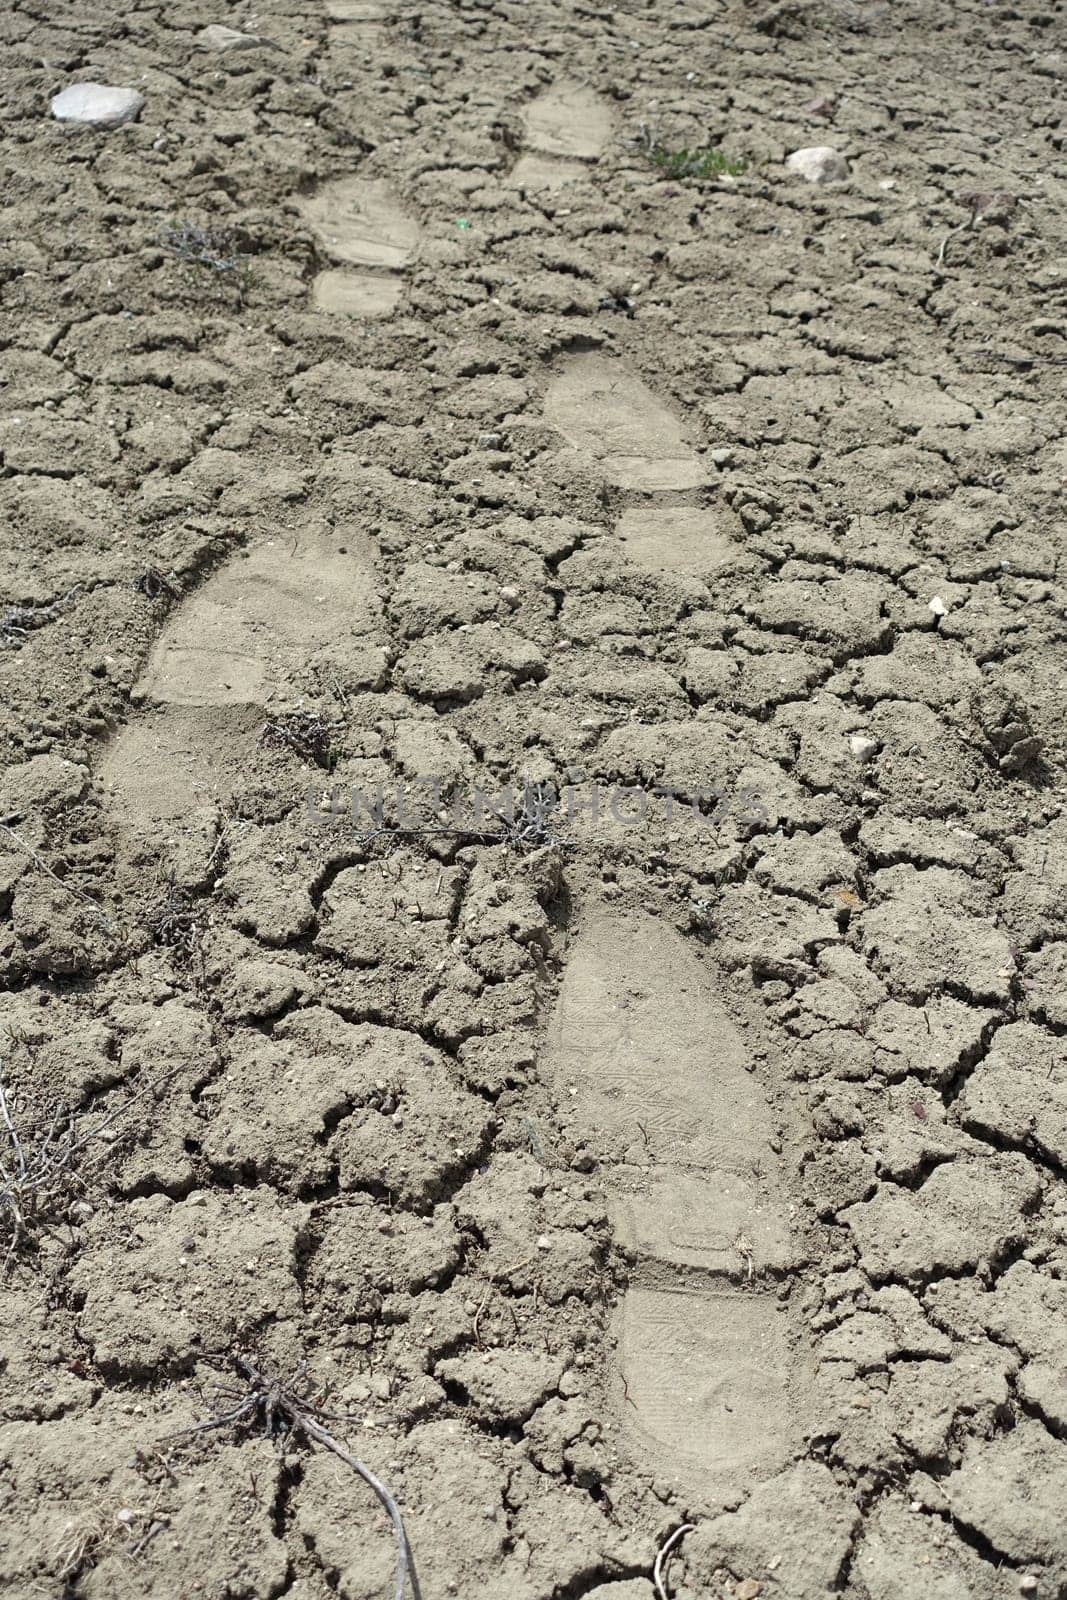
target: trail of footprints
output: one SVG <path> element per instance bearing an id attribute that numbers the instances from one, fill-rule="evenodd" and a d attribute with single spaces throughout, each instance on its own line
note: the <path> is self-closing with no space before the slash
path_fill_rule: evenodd
<path id="1" fill-rule="evenodd" d="M 614 1419 L 633 1457 L 692 1500 L 721 1503 L 789 1460 L 799 1426 L 798 1373 L 767 1276 L 786 1273 L 793 1262 L 787 1211 L 776 1182 L 768 1110 L 757 1082 L 745 1067 L 746 1047 L 688 942 L 652 917 L 581 911 L 546 1049 L 545 1067 L 574 1120 L 569 1135 L 593 1155 L 608 1191 L 615 1232 L 637 1263 L 616 1318 Z M 207 801 L 225 801 L 271 708 L 298 698 L 307 667 L 322 653 L 381 642 L 382 622 L 370 548 L 350 539 L 344 555 L 310 537 L 293 547 L 268 541 L 231 560 L 171 617 L 158 638 L 135 696 L 145 710 L 112 744 L 103 771 L 118 831 L 149 830 Z M 702 490 L 708 475 L 673 414 L 619 361 L 597 353 L 569 358 L 549 384 L 543 408 L 566 453 L 597 470 L 609 486 L 641 495 Z M 402 271 L 416 258 L 420 229 L 387 185 L 355 176 L 332 179 L 299 203 L 303 215 L 336 265 L 314 280 L 313 300 L 322 311 L 369 317 L 389 314 L 402 294 Z M 609 113 L 586 89 L 565 83 L 547 91 L 527 112 L 528 153 L 520 158 L 511 181 L 559 186 L 597 157 L 611 130 Z M 639 566 L 706 574 L 730 555 L 730 543 L 712 510 L 671 502 L 624 509 L 615 532 L 626 555 Z M 355 30 L 375 21 L 377 7 L 332 0 L 335 27 Z"/>
<path id="2" fill-rule="evenodd" d="M 373 319 L 389 317 L 398 305 L 403 292 L 403 272 L 417 261 L 421 229 L 387 181 L 348 174 L 329 180 L 297 201 L 298 210 L 318 240 L 320 250 L 336 264 L 316 274 L 311 293 L 314 307 L 328 313 Z M 522 189 L 557 189 L 586 173 L 608 142 L 612 128 L 610 114 L 590 89 L 564 81 L 549 88 L 530 105 L 526 118 L 526 137 L 530 150 L 519 158 L 509 175 L 509 184 Z M 331 0 L 329 11 L 334 46 L 367 48 L 379 36 L 384 10 L 362 0 Z"/>
<path id="3" fill-rule="evenodd" d="M 745 1044 L 711 987 L 701 964 L 682 937 L 653 918 L 601 914 L 584 921 L 568 963 L 549 1039 L 549 1062 L 561 1102 L 573 1104 L 572 1138 L 598 1155 L 617 1237 L 636 1255 L 637 1268 L 617 1316 L 615 1414 L 633 1455 L 692 1501 L 694 1495 L 714 1501 L 745 1485 L 753 1472 L 774 1470 L 789 1460 L 798 1416 L 787 1342 L 775 1297 L 752 1289 L 767 1271 L 785 1272 L 792 1258 L 786 1209 L 775 1182 L 768 1110 L 757 1082 L 745 1069 Z"/>
<path id="4" fill-rule="evenodd" d="M 582 923 L 566 971 L 549 1041 L 549 1062 L 561 1105 L 573 1104 L 572 1138 L 595 1154 L 609 1194 L 615 1233 L 638 1263 L 616 1318 L 615 1416 L 633 1457 L 679 1490 L 684 1502 L 722 1503 L 753 1480 L 785 1465 L 799 1440 L 804 1388 L 778 1303 L 765 1275 L 784 1275 L 793 1263 L 787 1208 L 778 1185 L 768 1108 L 757 1082 L 746 1069 L 746 1047 L 693 950 L 682 937 L 653 918 L 598 914 Z M 594 353 L 570 359 L 547 390 L 544 414 L 573 452 L 614 488 L 646 494 L 703 490 L 708 474 L 671 412 L 620 362 Z M 649 570 L 706 575 L 730 556 L 731 545 L 716 513 L 702 505 L 642 503 L 625 508 L 615 531 L 629 560 Z"/>
<path id="5" fill-rule="evenodd" d="M 335 265 L 318 273 L 312 285 L 312 305 L 325 313 L 370 319 L 386 318 L 396 309 L 403 292 L 403 271 L 416 260 L 420 229 L 386 181 L 355 175 L 346 175 L 331 179 L 297 201 L 299 211 L 317 239 L 321 250 Z M 389 9 L 374 0 L 326 0 L 331 55 L 340 60 L 352 50 L 365 58 L 381 47 Z"/>

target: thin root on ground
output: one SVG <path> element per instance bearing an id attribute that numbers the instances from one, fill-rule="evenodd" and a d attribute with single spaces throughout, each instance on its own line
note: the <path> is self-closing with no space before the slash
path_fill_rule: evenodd
<path id="1" fill-rule="evenodd" d="M 10 839 L 19 850 L 29 857 L 35 867 L 67 893 L 91 908 L 104 931 L 113 936 L 117 931 L 113 922 L 98 903 L 91 896 L 61 877 L 50 867 L 37 850 L 20 835 L 11 824 L 17 817 L 11 816 L 0 820 L 0 831 Z"/>
<path id="2" fill-rule="evenodd" d="M 659 1600 L 669 1600 L 666 1584 L 668 1567 L 671 1555 L 686 1535 L 695 1529 L 695 1524 L 685 1523 L 673 1532 L 665 1541 L 658 1552 L 653 1566 L 653 1580 Z"/>
<path id="3" fill-rule="evenodd" d="M 391 1520 L 397 1547 L 394 1600 L 403 1600 L 409 1583 L 413 1600 L 423 1600 L 408 1538 L 399 1507 L 391 1493 L 368 1467 L 340 1445 L 322 1424 L 329 1417 L 307 1393 L 307 1364 L 303 1361 L 288 1380 L 258 1367 L 243 1356 L 234 1356 L 233 1363 L 240 1382 L 218 1385 L 215 1392 L 216 1415 L 168 1437 L 183 1438 L 230 1426 L 246 1434 L 258 1429 L 276 1441 L 302 1437 L 306 1443 L 317 1443 L 337 1456 L 371 1488 Z"/>
<path id="4" fill-rule="evenodd" d="M 0 1275 L 7 1276 L 20 1250 L 33 1244 L 38 1235 L 64 1219 L 69 1220 L 70 1207 L 85 1190 L 89 1168 L 115 1153 L 118 1142 L 116 1125 L 166 1079 L 146 1084 L 97 1120 L 86 1122 L 67 1108 L 57 1109 L 47 1122 L 30 1123 L 20 1130 L 14 1108 L 0 1072 L 0 1246 L 7 1246 Z"/>
<path id="5" fill-rule="evenodd" d="M 492 807 L 487 809 L 499 826 L 482 828 L 457 826 L 390 827 L 384 826 L 361 832 L 359 837 L 366 840 L 424 837 L 450 837 L 467 843 L 486 844 L 502 844 L 523 854 L 547 848 L 573 849 L 573 841 L 551 829 L 549 819 L 558 806 L 557 798 L 548 786 L 537 785 L 525 793 L 521 807 L 508 812 Z"/>
<path id="6" fill-rule="evenodd" d="M 261 730 L 259 742 L 263 747 L 288 748 L 303 760 L 330 772 L 336 764 L 339 752 L 336 743 L 340 729 L 340 722 L 318 713 L 295 711 L 265 722 Z"/>

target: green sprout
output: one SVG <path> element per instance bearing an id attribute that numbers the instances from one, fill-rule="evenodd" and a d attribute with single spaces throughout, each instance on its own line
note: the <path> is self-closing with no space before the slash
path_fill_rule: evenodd
<path id="1" fill-rule="evenodd" d="M 669 150 L 658 144 L 652 144 L 648 151 L 649 159 L 670 179 L 704 179 L 725 176 L 740 176 L 746 169 L 746 161 L 744 157 L 730 155 L 718 148 L 706 148 Z"/>

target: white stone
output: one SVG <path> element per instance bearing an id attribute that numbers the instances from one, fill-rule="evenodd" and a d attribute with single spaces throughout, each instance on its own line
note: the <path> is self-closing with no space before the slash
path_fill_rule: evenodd
<path id="1" fill-rule="evenodd" d="M 947 613 L 947 608 L 943 599 L 939 596 L 935 596 L 928 602 L 928 609 L 936 617 L 942 617 Z"/>
<path id="2" fill-rule="evenodd" d="M 878 742 L 868 736 L 856 734 L 850 737 L 849 743 L 852 754 L 861 762 L 869 762 L 877 752 L 879 748 Z"/>
<path id="3" fill-rule="evenodd" d="M 52 98 L 50 105 L 53 116 L 58 119 L 91 124 L 104 127 L 115 127 L 136 119 L 145 103 L 143 94 L 131 89 L 86 82 L 72 85 Z"/>
<path id="4" fill-rule="evenodd" d="M 263 42 L 257 35 L 244 33 L 227 26 L 219 24 L 213 24 L 205 27 L 197 34 L 196 39 L 201 48 L 218 51 L 226 51 L 250 48 Z"/>
<path id="5" fill-rule="evenodd" d="M 849 178 L 849 167 L 843 156 L 831 147 L 810 147 L 794 151 L 787 159 L 786 167 L 812 183 L 827 183 Z"/>

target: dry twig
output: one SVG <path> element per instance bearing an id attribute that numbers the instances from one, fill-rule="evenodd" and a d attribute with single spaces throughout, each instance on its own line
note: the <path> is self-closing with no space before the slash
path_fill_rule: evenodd
<path id="1" fill-rule="evenodd" d="M 149 926 L 157 943 L 171 949 L 177 958 L 188 959 L 195 952 L 206 929 L 208 920 L 206 909 L 199 907 L 171 881 L 167 898 L 162 905 L 149 919 Z"/>
<path id="2" fill-rule="evenodd" d="M 653 1579 L 659 1600 L 669 1600 L 666 1585 L 667 1568 L 671 1554 L 687 1533 L 694 1530 L 696 1525 L 687 1523 L 682 1525 L 671 1534 L 661 1547 L 656 1557 L 653 1569 Z"/>
<path id="3" fill-rule="evenodd" d="M 291 749 L 299 758 L 328 771 L 334 768 L 339 753 L 335 742 L 342 726 L 337 719 L 328 718 L 321 714 L 304 711 L 294 711 L 265 722 L 261 730 L 259 741 L 263 747 L 285 747 Z"/>
<path id="4" fill-rule="evenodd" d="M 307 1395 L 307 1364 L 303 1361 L 288 1381 L 259 1368 L 242 1356 L 234 1356 L 234 1364 L 242 1382 L 238 1385 L 219 1385 L 215 1392 L 223 1407 L 211 1419 L 167 1437 L 182 1438 L 225 1427 L 249 1431 L 258 1425 L 268 1437 L 281 1441 L 296 1436 L 319 1444 L 337 1456 L 371 1488 L 391 1520 L 397 1544 L 395 1600 L 403 1600 L 409 1582 L 413 1600 L 423 1600 L 408 1538 L 399 1507 L 387 1488 L 366 1465 L 342 1447 L 321 1423 L 328 1415 Z"/>
<path id="5" fill-rule="evenodd" d="M 67 893 L 81 901 L 95 912 L 101 925 L 107 933 L 114 935 L 116 930 L 113 923 L 97 902 L 88 894 L 60 877 L 45 861 L 38 851 L 17 833 L 7 820 L 0 820 L 0 830 L 10 838 L 33 862 L 36 867 Z"/>
<path id="6" fill-rule="evenodd" d="M 76 585 L 52 602 L 8 606 L 0 614 L 0 649 L 18 649 L 24 643 L 28 633 L 57 620 L 63 615 L 81 591 L 82 585 Z"/>
<path id="7" fill-rule="evenodd" d="M 558 801 L 549 786 L 539 784 L 525 791 L 521 807 L 510 813 L 490 806 L 489 811 L 499 824 L 496 829 L 455 826 L 389 827 L 385 826 L 361 832 L 358 837 L 368 840 L 430 836 L 445 836 L 472 843 L 503 844 L 521 853 L 532 852 L 546 847 L 573 848 L 573 841 L 551 830 L 548 819 L 558 806 Z"/>
<path id="8" fill-rule="evenodd" d="M 166 1078 L 149 1083 L 89 1125 L 80 1125 L 77 1114 L 63 1107 L 55 1112 L 50 1121 L 19 1130 L 13 1108 L 0 1072 L 0 1244 L 7 1244 L 2 1271 L 6 1277 L 19 1250 L 64 1217 L 77 1195 L 84 1192 L 87 1169 L 113 1152 L 116 1144 L 115 1125 L 149 1093 L 166 1082 Z"/>

